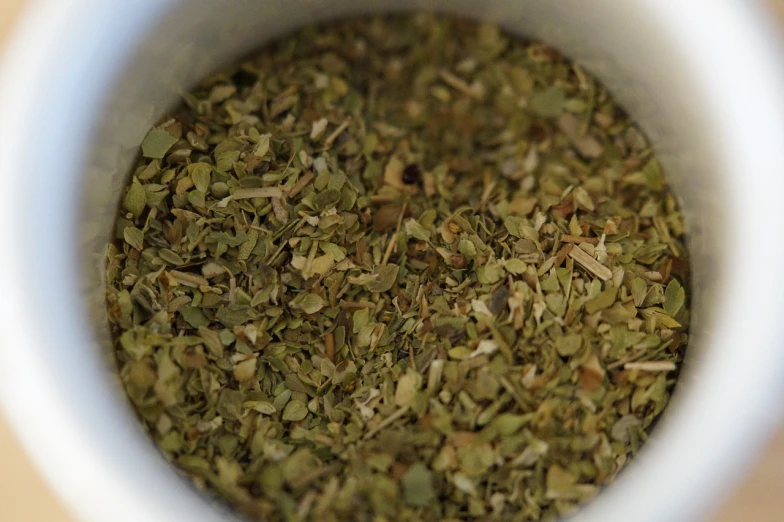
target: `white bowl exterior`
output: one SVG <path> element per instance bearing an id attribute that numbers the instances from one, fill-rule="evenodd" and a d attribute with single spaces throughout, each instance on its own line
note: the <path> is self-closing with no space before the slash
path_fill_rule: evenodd
<path id="1" fill-rule="evenodd" d="M 135 1 L 64 0 L 35 2 L 25 15 L 6 54 L 0 87 L 0 219 L 4 251 L 0 257 L 1 299 L 0 399 L 22 442 L 48 480 L 83 521 L 214 522 L 232 518 L 221 506 L 208 503 L 170 470 L 136 425 L 107 363 L 100 269 L 119 194 L 145 130 L 176 101 L 178 92 L 222 64 L 301 24 L 347 15 L 390 10 L 433 9 L 497 21 L 512 31 L 549 41 L 596 73 L 631 111 L 655 143 L 686 210 L 695 275 L 694 341 L 674 400 L 649 443 L 620 479 L 577 517 L 581 522 L 687 520 L 697 515 L 727 487 L 779 418 L 778 398 L 782 392 L 784 283 L 781 199 L 784 194 L 784 88 L 778 42 L 759 5 L 725 0 L 664 1 L 498 0 L 365 1 L 335 0 Z"/>

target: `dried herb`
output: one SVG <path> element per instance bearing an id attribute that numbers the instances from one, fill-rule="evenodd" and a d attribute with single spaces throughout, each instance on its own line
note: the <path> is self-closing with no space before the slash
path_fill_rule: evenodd
<path id="1" fill-rule="evenodd" d="M 418 15 L 355 21 L 304 30 L 209 80 L 184 98 L 185 105 L 143 139 L 141 159 L 126 190 L 108 258 L 108 306 L 122 382 L 141 420 L 164 455 L 204 490 L 227 500 L 251 518 L 270 521 L 539 520 L 570 513 L 613 479 L 644 442 L 651 424 L 666 406 L 688 336 L 688 276 L 682 217 L 645 137 L 590 75 L 543 44 L 517 41 L 490 25 Z"/>

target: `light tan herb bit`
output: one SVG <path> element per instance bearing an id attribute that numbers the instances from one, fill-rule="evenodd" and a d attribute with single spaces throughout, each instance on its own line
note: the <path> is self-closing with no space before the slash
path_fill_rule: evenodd
<path id="1" fill-rule="evenodd" d="M 606 281 L 612 278 L 612 271 L 608 268 L 600 263 L 579 247 L 575 247 L 569 251 L 568 255 L 584 268 L 597 277 L 604 281 Z"/>
<path id="2" fill-rule="evenodd" d="M 624 364 L 624 370 L 636 370 L 648 372 L 665 372 L 674 371 L 677 367 L 675 363 L 671 361 L 644 361 L 640 362 L 629 362 Z"/>

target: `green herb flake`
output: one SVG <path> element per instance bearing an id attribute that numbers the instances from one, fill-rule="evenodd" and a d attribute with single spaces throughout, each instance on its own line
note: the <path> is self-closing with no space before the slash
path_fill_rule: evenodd
<path id="1" fill-rule="evenodd" d="M 161 129 L 153 129 L 147 134 L 142 143 L 142 153 L 144 157 L 154 159 L 162 159 L 170 149 L 178 140 L 175 138 L 165 130 Z"/>

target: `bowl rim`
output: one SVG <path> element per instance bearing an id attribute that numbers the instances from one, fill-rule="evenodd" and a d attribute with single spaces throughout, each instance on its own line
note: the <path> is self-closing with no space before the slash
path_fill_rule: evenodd
<path id="1" fill-rule="evenodd" d="M 191 516 L 200 521 L 226 520 L 227 514 L 203 509 L 187 488 L 178 490 L 174 478 L 118 473 L 118 460 L 105 460 L 77 414 L 78 406 L 65 401 L 56 373 L 73 369 L 55 365 L 51 357 L 52 330 L 60 328 L 62 344 L 90 342 L 76 311 L 65 309 L 41 322 L 48 291 L 53 303 L 72 303 L 79 294 L 78 282 L 67 277 L 77 272 L 74 260 L 66 260 L 50 271 L 43 271 L 47 254 L 72 251 L 72 235 L 41 232 L 45 246 L 24 235 L 38 227 L 75 228 L 76 216 L 66 203 L 75 201 L 74 189 L 57 180 L 49 194 L 46 186 L 27 187 L 20 177 L 42 145 L 37 142 L 42 122 L 53 121 L 61 133 L 46 140 L 43 168 L 62 167 L 63 173 L 79 176 L 79 140 L 91 125 L 98 107 L 54 103 L 100 97 L 107 84 L 99 81 L 78 93 L 72 88 L 85 85 L 81 74 L 107 79 L 123 64 L 112 53 L 124 56 L 138 28 L 175 2 L 104 3 L 93 0 L 37 1 L 28 5 L 7 44 L 0 71 L 0 134 L 3 138 L 0 173 L 7 189 L 0 192 L 0 217 L 3 245 L 8 249 L 0 259 L 0 276 L 5 294 L 0 303 L 0 401 L 13 430 L 43 476 L 74 513 L 86 520 L 173 520 Z M 734 196 L 742 212 L 731 231 L 738 250 L 729 261 L 738 278 L 731 282 L 731 293 L 738 299 L 723 310 L 719 321 L 737 321 L 736 327 L 722 326 L 726 336 L 716 340 L 717 360 L 712 362 L 712 380 L 699 398 L 701 408 L 682 408 L 671 423 L 689 423 L 689 431 L 661 441 L 660 453 L 671 449 L 680 461 L 636 467 L 620 488 L 612 488 L 577 518 L 591 521 L 600 512 L 605 520 L 667 520 L 690 518 L 707 507 L 713 495 L 726 491 L 735 473 L 746 465 L 776 424 L 780 413 L 774 399 L 782 392 L 781 373 L 784 368 L 784 350 L 779 349 L 784 327 L 775 310 L 784 309 L 784 271 L 775 272 L 775 261 L 784 257 L 784 242 L 773 242 L 763 231 L 784 229 L 784 217 L 777 212 L 778 194 L 784 194 L 784 177 L 778 175 L 784 160 L 784 76 L 778 38 L 761 5 L 720 0 L 677 4 L 652 0 L 639 0 L 668 23 L 670 32 L 702 80 L 702 88 L 716 110 L 716 121 L 727 145 L 726 158 L 736 183 Z M 172 502 L 151 502 L 148 494 L 151 487 L 172 488 Z M 624 500 L 630 490 L 648 485 L 649 493 L 637 506 Z M 59 221 L 50 223 L 27 203 L 39 201 Z M 130 448 L 125 464 L 151 457 Z M 51 79 L 61 80 L 68 89 L 53 95 Z M 749 347 L 750 358 L 731 349 L 737 342 Z M 764 248 L 749 271 L 749 255 Z M 78 19 L 85 8 L 92 10 L 90 19 Z M 32 188 L 41 189 L 34 200 L 27 199 Z M 710 9 L 710 24 L 703 24 L 706 9 Z M 71 54 L 70 70 L 61 62 Z M 31 222 L 17 228 L 21 216 Z M 758 230 L 752 225 L 762 222 L 768 225 Z M 723 66 L 728 61 L 743 71 Z M 97 21 L 113 23 L 99 29 Z"/>

